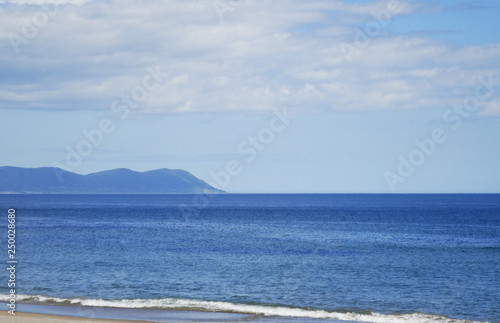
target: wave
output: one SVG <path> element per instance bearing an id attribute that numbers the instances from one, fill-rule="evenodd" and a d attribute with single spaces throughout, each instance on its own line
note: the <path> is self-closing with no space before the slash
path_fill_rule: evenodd
<path id="1" fill-rule="evenodd" d="M 219 312 L 249 314 L 253 315 L 274 316 L 323 319 L 330 319 L 344 321 L 348 321 L 382 323 L 489 323 L 484 322 L 454 319 L 443 315 L 435 315 L 420 313 L 402 314 L 360 313 L 345 311 L 328 311 L 319 309 L 301 308 L 281 306 L 242 304 L 218 301 L 209 301 L 173 298 L 149 299 L 131 299 L 113 300 L 82 298 L 62 298 L 39 295 L 21 295 L 15 297 L 18 302 L 25 303 L 51 305 L 60 305 L 94 307 L 124 308 L 135 309 L 154 309 L 188 311 Z M 7 302 L 11 299 L 5 294 L 0 294 L 0 302 Z"/>

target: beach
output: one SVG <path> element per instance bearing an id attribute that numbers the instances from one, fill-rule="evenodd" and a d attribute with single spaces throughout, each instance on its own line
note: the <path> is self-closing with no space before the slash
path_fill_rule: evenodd
<path id="1" fill-rule="evenodd" d="M 24 313 L 18 312 L 15 316 L 8 314 L 5 310 L 0 313 L 0 322 L 27 323 L 79 323 L 83 322 L 102 323 L 116 323 L 125 322 L 132 323 L 134 322 L 139 323 L 143 323 L 148 321 L 114 320 L 100 319 L 78 318 L 63 316 L 49 315 L 28 313 Z"/>
<path id="2" fill-rule="evenodd" d="M 235 313 L 190 311 L 156 310 L 121 308 L 93 307 L 67 306 L 55 306 L 24 304 L 19 304 L 15 316 L 10 314 L 6 311 L 0 311 L 0 322 L 31 323 L 56 323 L 63 322 L 76 323 L 80 322 L 99 323 L 116 323 L 125 322 L 129 323 L 140 322 L 223 322 L 228 323 L 235 322 L 264 322 L 268 323 L 287 322 L 303 322 L 304 318 L 276 316 L 269 316 L 249 314 Z M 332 323 L 343 322 L 335 320 L 307 318 L 307 321 L 314 322 Z"/>
<path id="3" fill-rule="evenodd" d="M 14 316 L 11 315 L 5 312 L 0 312 L 0 322 L 25 323 L 80 323 L 84 322 L 93 323 L 150 323 L 153 321 L 116 319 L 101 319 L 81 318 L 65 316 L 52 315 L 29 313 L 18 313 Z M 269 323 L 286 322 L 303 322 L 303 319 L 277 317 L 252 317 L 248 316 L 248 318 L 239 320 L 224 319 L 210 320 L 194 320 L 190 319 L 184 320 L 175 319 L 162 321 L 155 321 L 158 322 L 223 322 L 227 323 L 236 322 L 265 322 Z M 322 320 L 322 322 L 336 322 L 338 321 Z"/>

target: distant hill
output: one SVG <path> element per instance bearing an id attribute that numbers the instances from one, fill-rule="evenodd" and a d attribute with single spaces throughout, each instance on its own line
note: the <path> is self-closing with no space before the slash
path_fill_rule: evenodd
<path id="1" fill-rule="evenodd" d="M 219 193 L 224 192 L 213 187 L 184 170 L 161 169 L 144 172 L 137 172 L 127 169 L 116 169 L 85 175 L 80 175 L 57 168 L 48 167 L 36 168 L 23 168 L 6 166 L 0 168 L 0 193 L 38 193 L 55 194 L 59 193 L 70 194 L 90 194 L 123 193 L 136 194 L 200 193 Z"/>

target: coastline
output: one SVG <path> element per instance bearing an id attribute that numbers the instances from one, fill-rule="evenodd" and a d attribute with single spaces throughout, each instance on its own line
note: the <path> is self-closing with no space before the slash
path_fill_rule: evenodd
<path id="1" fill-rule="evenodd" d="M 101 323 L 124 323 L 122 322 L 131 323 L 150 323 L 150 321 L 142 321 L 120 320 L 100 319 L 78 318 L 74 317 L 53 315 L 41 314 L 28 313 L 24 312 L 19 312 L 14 316 L 9 314 L 5 311 L 0 311 L 0 321 L 4 322 L 25 323 L 80 323 L 84 322 Z"/>
<path id="2" fill-rule="evenodd" d="M 307 322 L 330 323 L 360 323 L 364 322 L 393 323 L 486 323 L 495 321 L 481 321 L 457 319 L 444 316 L 420 313 L 387 315 L 374 313 L 370 315 L 356 314 L 352 316 L 346 313 L 337 313 L 341 317 L 325 317 L 295 316 L 276 314 L 251 313 L 224 311 L 199 311 L 187 309 L 157 309 L 116 307 L 32 304 L 21 303 L 16 306 L 16 316 L 9 314 L 7 310 L 0 310 L 0 322 L 29 323 L 61 323 L 65 322 L 74 323 L 86 322 L 91 323 L 121 323 L 174 322 L 178 323 L 187 322 L 215 322 L 234 323 L 245 322 L 268 323 L 281 323 L 285 322 L 296 323 Z M 6 303 L 0 302 L 0 308 L 6 308 Z"/>
<path id="3" fill-rule="evenodd" d="M 91 307 L 56 305 L 46 305 L 24 304 L 17 304 L 16 316 L 9 314 L 4 310 L 0 311 L 0 322 L 31 323 L 60 323 L 64 322 L 75 323 L 87 322 L 92 323 L 139 323 L 162 322 L 223 322 L 227 323 L 248 322 L 264 322 L 268 323 L 289 322 L 299 323 L 304 321 L 304 318 L 296 317 L 276 316 L 223 312 L 185 311 L 149 309 L 116 308 L 104 307 Z M 329 319 L 307 318 L 311 322 L 334 323 L 347 322 Z M 354 321 L 348 321 L 354 323 Z"/>
<path id="4" fill-rule="evenodd" d="M 16 316 L 9 314 L 6 303 L 0 301 L 0 307 L 6 310 L 0 310 L 0 322 L 29 323 L 60 323 L 64 322 L 75 323 L 87 322 L 92 323 L 131 323 L 164 322 L 219 322 L 232 323 L 245 322 L 268 323 L 281 323 L 285 322 L 296 323 L 307 322 L 330 323 L 360 323 L 364 322 L 383 323 L 481 323 L 497 322 L 495 321 L 481 321 L 452 318 L 442 315 L 436 315 L 420 313 L 406 314 L 380 314 L 376 313 L 368 314 L 345 313 L 337 312 L 334 317 L 324 317 L 296 316 L 289 313 L 271 314 L 244 312 L 220 311 L 199 311 L 187 308 L 169 309 L 92 306 L 72 305 L 53 305 L 20 303 L 16 305 Z"/>

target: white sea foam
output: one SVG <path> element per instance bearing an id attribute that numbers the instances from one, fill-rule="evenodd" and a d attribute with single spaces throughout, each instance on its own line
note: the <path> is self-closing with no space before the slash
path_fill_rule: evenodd
<path id="1" fill-rule="evenodd" d="M 168 298 L 158 299 L 136 299 L 114 300 L 93 299 L 79 298 L 61 298 L 38 295 L 17 295 L 17 302 L 68 305 L 77 306 L 100 307 L 123 308 L 146 309 L 184 310 L 218 312 L 227 312 L 269 316 L 281 316 L 303 318 L 332 319 L 336 320 L 381 323 L 480 323 L 477 321 L 471 321 L 454 319 L 443 316 L 419 313 L 405 314 L 382 314 L 378 313 L 364 314 L 352 312 L 340 312 L 320 310 L 296 308 L 280 306 L 256 305 L 241 304 L 226 302 Z M 5 294 L 0 294 L 0 302 L 7 302 L 10 298 Z"/>

